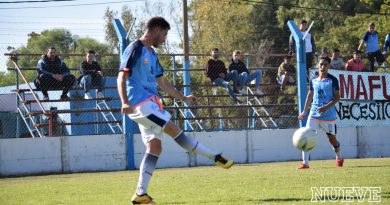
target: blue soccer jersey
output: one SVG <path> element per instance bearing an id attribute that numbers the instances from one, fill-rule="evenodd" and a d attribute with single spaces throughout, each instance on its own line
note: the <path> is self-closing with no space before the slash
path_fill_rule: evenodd
<path id="1" fill-rule="evenodd" d="M 362 39 L 366 44 L 366 51 L 367 53 L 371 52 L 375 52 L 379 50 L 378 32 L 376 31 L 372 32 L 365 32 Z"/>
<path id="2" fill-rule="evenodd" d="M 310 90 L 313 94 L 313 100 L 311 108 L 309 115 L 310 118 L 319 119 L 317 120 L 331 121 L 336 120 L 336 110 L 334 105 L 323 113 L 318 113 L 317 110 L 318 109 L 329 103 L 329 102 L 333 100 L 334 96 L 334 91 L 339 90 L 339 86 L 338 81 L 333 75 L 327 73 L 327 77 L 323 79 L 316 78 L 311 80 L 310 85 Z"/>
<path id="3" fill-rule="evenodd" d="M 127 90 L 127 94 L 130 106 L 134 107 L 145 101 L 153 96 L 158 96 L 157 83 L 155 79 L 163 75 L 164 70 L 160 64 L 156 53 L 153 49 L 149 50 L 144 46 L 140 40 L 137 40 L 129 45 L 125 50 L 121 59 L 120 71 L 126 71 L 130 72 L 129 77 L 126 82 Z"/>

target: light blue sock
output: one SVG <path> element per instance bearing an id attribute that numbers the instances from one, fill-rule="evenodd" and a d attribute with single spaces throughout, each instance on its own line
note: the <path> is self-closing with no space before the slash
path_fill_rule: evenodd
<path id="1" fill-rule="evenodd" d="M 309 165 L 309 152 L 307 151 L 302 151 L 303 164 L 308 165 Z"/>
<path id="2" fill-rule="evenodd" d="M 149 153 L 145 153 L 144 157 L 142 160 L 140 167 L 140 172 L 139 179 L 137 187 L 136 194 L 139 195 L 147 194 L 147 191 L 148 185 L 155 169 L 159 156 L 154 155 Z"/>
<path id="3" fill-rule="evenodd" d="M 193 137 L 189 137 L 182 132 L 182 133 L 178 135 L 175 139 L 175 140 L 179 145 L 185 149 L 190 152 L 194 152 L 201 155 L 206 157 L 212 160 L 214 160 L 215 156 L 220 153 L 217 153 L 211 150 L 207 147 L 200 143 L 194 138 Z"/>

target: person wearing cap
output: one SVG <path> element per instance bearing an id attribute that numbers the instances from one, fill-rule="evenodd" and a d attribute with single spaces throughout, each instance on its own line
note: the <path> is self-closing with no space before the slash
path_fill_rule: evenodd
<path id="1" fill-rule="evenodd" d="M 350 71 L 368 71 L 363 60 L 361 58 L 361 51 L 359 50 L 355 50 L 353 54 L 353 58 L 347 61 L 347 63 L 345 65 L 345 70 Z"/>
<path id="2" fill-rule="evenodd" d="M 340 56 L 340 53 L 339 49 L 335 48 L 334 47 L 332 54 L 330 66 L 331 66 L 331 69 L 342 70 L 344 69 L 344 66 L 345 64 L 343 60 Z"/>
<path id="3" fill-rule="evenodd" d="M 305 45 L 306 57 L 306 61 L 307 75 L 309 71 L 309 69 L 313 66 L 312 61 L 313 63 L 313 58 L 316 48 L 316 46 L 313 35 L 309 32 L 305 37 Z M 296 44 L 292 34 L 291 33 L 289 40 L 290 54 L 295 53 L 296 48 Z M 305 35 L 307 28 L 307 21 L 303 19 L 304 20 L 301 20 L 299 24 L 299 28 L 303 36 L 304 35 Z"/>
<path id="4" fill-rule="evenodd" d="M 358 50 L 361 50 L 364 42 L 366 45 L 366 47 L 365 51 L 370 62 L 370 70 L 374 72 L 374 69 L 375 59 L 379 65 L 382 65 L 385 61 L 385 59 L 379 48 L 379 35 L 377 31 L 375 29 L 375 24 L 374 22 L 370 22 L 368 26 L 368 31 L 364 33 L 362 40 L 361 40 L 359 45 Z"/>

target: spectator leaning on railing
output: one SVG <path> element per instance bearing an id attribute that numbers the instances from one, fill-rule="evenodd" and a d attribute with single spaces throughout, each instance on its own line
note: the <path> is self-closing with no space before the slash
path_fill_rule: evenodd
<path id="1" fill-rule="evenodd" d="M 283 62 L 281 64 L 278 68 L 278 72 L 276 80 L 280 84 L 280 88 L 279 92 L 282 93 L 284 93 L 284 86 L 287 85 L 291 85 L 296 83 L 296 71 L 295 67 L 291 64 L 291 57 L 290 55 L 286 55 L 284 58 Z"/>
<path id="2" fill-rule="evenodd" d="M 345 65 L 345 70 L 350 71 L 367 71 L 367 69 L 364 62 L 361 58 L 361 51 L 357 50 L 353 52 L 353 58 L 347 61 L 347 63 Z"/>
<path id="3" fill-rule="evenodd" d="M 334 47 L 332 54 L 330 66 L 331 66 L 331 69 L 342 70 L 344 69 L 345 64 L 342 58 L 341 56 L 340 58 L 340 53 L 339 49 L 335 48 Z"/>
<path id="4" fill-rule="evenodd" d="M 69 69 L 63 61 L 57 56 L 55 47 L 52 47 L 48 49 L 46 54 L 39 60 L 37 65 L 38 71 L 38 75 L 34 82 L 37 89 L 42 91 L 44 97 L 43 100 L 49 100 L 48 90 L 61 89 L 63 90 L 61 97 L 61 99 L 69 99 L 67 94 L 73 85 L 75 81 L 75 77 L 71 74 Z"/>

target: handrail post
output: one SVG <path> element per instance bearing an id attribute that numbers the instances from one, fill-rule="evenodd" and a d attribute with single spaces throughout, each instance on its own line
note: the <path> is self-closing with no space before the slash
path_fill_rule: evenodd
<path id="1" fill-rule="evenodd" d="M 122 120 L 123 132 L 126 139 L 127 161 L 127 170 L 131 170 L 135 169 L 134 150 L 134 143 L 133 139 L 135 132 L 135 124 L 127 115 L 123 115 Z M 119 40 L 119 56 L 121 61 L 122 61 L 123 53 L 129 43 L 128 39 L 126 38 L 127 34 L 122 24 L 119 19 L 114 19 L 112 23 L 113 23 L 117 35 Z"/>
<path id="2" fill-rule="evenodd" d="M 293 36 L 296 43 L 296 49 L 297 67 L 297 71 L 298 99 L 298 105 L 299 111 L 298 115 L 303 111 L 307 93 L 307 78 L 306 71 L 307 73 L 306 64 L 306 59 L 305 42 L 303 38 L 302 39 L 303 36 L 301 32 L 296 25 L 293 20 L 289 20 L 287 24 Z M 300 127 L 304 127 L 306 124 L 307 118 L 305 118 L 298 123 L 300 123 Z"/>

